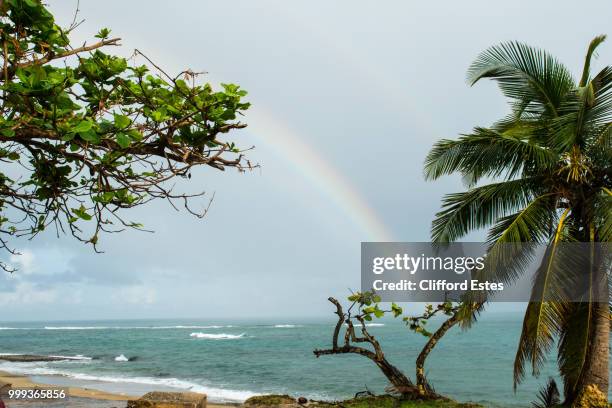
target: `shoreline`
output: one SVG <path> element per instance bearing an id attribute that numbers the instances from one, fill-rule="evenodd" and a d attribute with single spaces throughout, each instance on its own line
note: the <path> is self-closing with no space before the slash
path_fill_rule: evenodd
<path id="1" fill-rule="evenodd" d="M 44 388 L 53 387 L 66 389 L 67 393 L 70 398 L 83 399 L 98 403 L 110 403 L 114 402 L 119 403 L 126 402 L 131 399 L 138 399 L 141 395 L 130 395 L 103 391 L 93 388 L 69 385 L 65 387 L 56 385 L 51 381 L 47 383 L 43 381 L 34 381 L 30 376 L 12 373 L 5 371 L 0 371 L 0 389 L 7 384 L 11 384 L 13 389 L 23 389 Z M 11 406 L 36 406 L 43 402 L 29 401 L 21 401 L 17 403 L 11 402 Z M 240 404 L 207 403 L 207 407 L 214 408 L 225 408 L 235 406 L 239 406 Z M 36 376 L 43 379 L 46 376 Z M 7 397 L 3 400 L 7 403 Z M 181 390 L 176 391 L 181 393 Z"/>

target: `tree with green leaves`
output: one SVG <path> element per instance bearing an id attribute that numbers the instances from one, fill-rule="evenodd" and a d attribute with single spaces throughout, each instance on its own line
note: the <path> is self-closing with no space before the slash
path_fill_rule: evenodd
<path id="1" fill-rule="evenodd" d="M 120 38 L 110 38 L 110 29 L 101 29 L 93 43 L 79 45 L 71 44 L 69 36 L 80 23 L 75 19 L 68 28 L 59 27 L 48 9 L 38 0 L 0 0 L 0 54 L 2 58 L 0 74 L 0 159 L 3 164 L 0 173 L 0 247 L 13 252 L 10 239 L 16 237 L 32 238 L 50 226 L 59 233 L 66 232 L 83 242 L 96 246 L 102 232 L 116 232 L 126 228 L 143 228 L 140 224 L 124 218 L 124 211 L 157 199 L 165 199 L 201 218 L 206 210 L 191 210 L 190 198 L 201 196 L 201 192 L 187 193 L 174 191 L 174 183 L 182 178 L 190 178 L 192 169 L 198 166 L 207 166 L 219 170 L 234 168 L 241 170 L 252 167 L 238 146 L 226 138 L 227 132 L 247 126 L 237 119 L 250 105 L 243 100 L 247 92 L 232 84 L 223 84 L 219 91 L 197 81 L 198 74 L 188 69 L 172 77 L 136 49 L 132 60 L 141 60 L 142 66 L 102 50 L 119 44 Z"/>
<path id="2" fill-rule="evenodd" d="M 332 297 L 327 299 L 336 307 L 337 322 L 332 337 L 332 347 L 328 349 L 317 349 L 313 351 L 317 358 L 324 355 L 355 354 L 363 356 L 369 359 L 377 365 L 390 384 L 386 391 L 399 395 L 404 399 L 438 399 L 445 398 L 436 393 L 427 379 L 425 372 L 425 363 L 427 358 L 444 335 L 453 327 L 459 323 L 463 305 L 449 300 L 435 305 L 427 304 L 422 315 L 407 316 L 399 305 L 392 303 L 388 309 L 381 305 L 381 297 L 373 291 L 354 292 L 348 299 L 350 304 L 346 312 L 338 300 Z M 412 332 L 423 335 L 428 339 L 417 357 L 415 366 L 416 378 L 416 384 L 406 375 L 386 358 L 380 343 L 368 330 L 367 323 L 375 319 L 383 318 L 386 314 L 396 318 L 400 318 Z M 435 330 L 431 331 L 427 328 L 427 323 L 436 316 L 445 316 L 444 320 Z"/>
<path id="3" fill-rule="evenodd" d="M 503 244 L 522 242 L 542 243 L 547 246 L 550 260 L 555 258 L 558 245 L 565 242 L 609 243 L 612 233 L 612 137 L 612 67 L 607 66 L 593 75 L 591 64 L 596 49 L 606 38 L 600 35 L 590 42 L 580 77 L 576 82 L 568 69 L 546 51 L 515 42 L 501 44 L 484 51 L 468 69 L 468 83 L 473 84 L 486 77 L 496 81 L 503 94 L 510 100 L 511 114 L 489 127 L 479 127 L 455 140 L 443 140 L 435 144 L 426 159 L 425 174 L 430 181 L 451 173 L 460 173 L 467 185 L 467 191 L 446 195 L 432 225 L 432 239 L 438 242 L 454 242 L 472 231 L 489 228 L 490 251 Z M 557 344 L 559 370 L 564 382 L 565 404 L 576 405 L 587 390 L 596 390 L 608 399 L 610 311 L 608 303 L 587 295 L 580 302 L 549 301 L 551 293 L 557 290 L 562 276 L 555 276 L 548 264 L 543 264 L 537 269 L 532 300 L 527 307 L 514 367 L 515 387 L 524 377 L 526 365 L 536 376 L 551 349 Z M 511 282 L 520 274 L 523 263 L 517 260 L 515 268 L 505 268 L 496 278 Z M 608 294 L 607 282 L 590 288 L 588 294 Z"/>

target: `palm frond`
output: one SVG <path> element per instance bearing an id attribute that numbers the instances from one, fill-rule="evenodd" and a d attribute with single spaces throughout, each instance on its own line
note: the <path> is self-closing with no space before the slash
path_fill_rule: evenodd
<path id="1" fill-rule="evenodd" d="M 558 303 L 554 302 L 539 302 L 530 302 L 526 310 L 521 334 L 514 363 L 514 388 L 516 389 L 519 383 L 524 379 L 525 373 L 525 365 L 531 365 L 532 375 L 538 376 L 540 367 L 546 360 L 547 353 L 551 350 L 554 343 L 555 336 L 560 333 L 561 319 L 565 310 Z"/>
<path id="2" fill-rule="evenodd" d="M 503 176 L 507 179 L 511 178 L 518 174 L 525 168 L 535 169 L 540 173 L 553 167 L 557 160 L 557 155 L 553 152 L 530 142 L 530 136 L 538 131 L 537 125 L 526 122 L 519 122 L 501 132 L 493 129 L 476 128 L 472 134 L 463 135 L 457 140 L 442 140 L 436 143 L 425 160 L 425 176 L 429 181 L 457 171 L 474 183 L 483 177 L 496 177 Z"/>
<path id="3" fill-rule="evenodd" d="M 612 121 L 612 67 L 606 67 L 584 86 L 577 88 L 570 93 L 560 108 L 563 113 L 560 117 L 555 118 L 549 122 L 549 145 L 559 152 L 567 151 L 574 145 L 584 148 L 606 137 L 606 132 Z M 601 143 L 595 147 L 601 149 Z"/>
<path id="4" fill-rule="evenodd" d="M 579 85 L 581 87 L 585 87 L 589 79 L 591 60 L 594 53 L 596 49 L 599 45 L 605 41 L 607 35 L 599 35 L 593 39 L 589 45 L 585 59 L 584 68 L 583 66 L 583 71 Z"/>
<path id="5" fill-rule="evenodd" d="M 480 314 L 484 312 L 486 303 L 484 302 L 476 302 L 475 299 L 471 298 L 472 293 L 468 291 L 461 300 L 457 313 L 459 321 L 459 326 L 463 329 L 469 329 L 477 320 Z"/>
<path id="6" fill-rule="evenodd" d="M 574 87 L 575 83 L 569 70 L 555 58 L 545 51 L 519 42 L 507 42 L 490 48 L 481 53 L 468 70 L 468 82 L 472 85 L 482 78 L 491 78 L 497 81 L 502 92 L 508 97 L 521 102 L 521 106 L 524 106 L 523 111 L 544 115 L 549 118 L 558 116 L 558 109 L 570 89 Z"/>
<path id="7" fill-rule="evenodd" d="M 565 225 L 565 221 L 570 211 L 566 209 L 560 218 L 555 234 L 547 250 L 546 255 L 536 273 L 530 302 L 525 313 L 522 331 L 514 363 L 514 388 L 521 382 L 525 374 L 525 365 L 530 364 L 533 376 L 538 376 L 540 367 L 544 362 L 555 341 L 555 336 L 560 334 L 565 312 L 565 301 L 564 294 L 567 282 L 558 272 L 558 248 L 563 236 Z"/>
<path id="8" fill-rule="evenodd" d="M 545 387 L 541 388 L 538 394 L 538 401 L 531 404 L 533 408 L 553 408 L 557 406 L 561 403 L 560 394 L 556 382 L 553 378 L 549 378 L 549 380 Z"/>
<path id="9" fill-rule="evenodd" d="M 473 188 L 465 192 L 449 194 L 442 199 L 442 210 L 436 214 L 436 217 L 432 223 L 432 239 L 436 242 L 453 242 L 471 231 L 486 227 L 512 212 L 524 207 L 530 202 L 541 181 L 540 177 L 512 180 Z"/>
<path id="10" fill-rule="evenodd" d="M 515 213 L 499 219 L 495 225 L 489 231 L 487 241 L 492 244 L 508 243 L 515 242 L 543 242 L 550 234 L 550 229 L 554 218 L 557 198 L 554 193 L 548 193 L 535 198 L 526 207 Z"/>
<path id="11" fill-rule="evenodd" d="M 556 193 L 549 193 L 537 197 L 519 211 L 513 214 L 500 218 L 494 226 L 490 228 L 488 238 L 489 246 L 484 269 L 473 275 L 474 279 L 496 281 L 510 284 L 516 281 L 532 264 L 535 259 L 539 243 L 546 242 L 553 226 L 557 223 L 555 210 L 557 199 Z"/>
<path id="12" fill-rule="evenodd" d="M 594 77 L 590 83 L 593 90 L 593 100 L 592 105 L 585 114 L 585 121 L 587 130 L 593 129 L 594 131 L 600 130 L 612 122 L 612 66 L 608 66 L 603 69 Z"/>
<path id="13" fill-rule="evenodd" d="M 582 372 L 586 360 L 589 347 L 590 339 L 592 335 L 591 325 L 594 311 L 592 302 L 575 302 L 567 305 L 565 318 L 562 325 L 558 346 L 558 359 L 559 369 L 564 381 L 564 392 L 566 397 L 573 394 Z"/>
<path id="14" fill-rule="evenodd" d="M 604 125 L 599 131 L 595 132 L 594 136 L 594 142 L 593 144 L 596 149 L 602 149 L 609 151 L 612 147 L 612 122 L 611 122 Z"/>
<path id="15" fill-rule="evenodd" d="M 577 124 L 580 117 L 580 100 L 577 95 L 573 95 L 567 99 L 570 101 L 564 105 L 565 113 L 549 121 L 548 126 L 548 134 L 546 144 L 552 149 L 560 155 L 570 150 L 575 145 L 578 128 Z"/>
<path id="16" fill-rule="evenodd" d="M 517 280 L 528 268 L 533 263 L 537 246 L 532 243 L 501 243 L 494 245 L 488 250 L 484 268 L 480 270 L 472 270 L 469 278 L 481 281 L 492 281 L 506 283 L 511 283 Z M 470 328 L 477 320 L 478 316 L 483 312 L 486 304 L 496 293 L 492 291 L 474 291 L 468 290 L 461 295 L 460 300 L 461 306 L 458 311 L 459 322 L 460 326 L 464 329 Z"/>

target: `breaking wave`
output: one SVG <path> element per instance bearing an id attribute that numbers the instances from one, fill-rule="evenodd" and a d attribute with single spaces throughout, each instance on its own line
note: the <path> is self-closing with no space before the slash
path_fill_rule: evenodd
<path id="1" fill-rule="evenodd" d="M 243 338 L 246 334 L 247 333 L 243 333 L 238 335 L 227 334 L 223 333 L 217 334 L 207 333 L 195 332 L 190 334 L 190 337 L 202 339 L 223 340 L 232 339 L 236 339 Z"/>
<path id="2" fill-rule="evenodd" d="M 251 397 L 259 394 L 253 391 L 225 389 L 202 385 L 192 381 L 172 378 L 133 377 L 113 376 L 97 376 L 88 374 L 62 371 L 37 364 L 17 363 L 0 363 L 0 369 L 16 374 L 31 375 L 37 375 L 60 376 L 77 380 L 125 384 L 129 386 L 129 384 L 151 386 L 151 391 L 158 387 L 167 387 L 194 392 L 207 394 L 210 401 L 224 403 L 240 403 Z"/>

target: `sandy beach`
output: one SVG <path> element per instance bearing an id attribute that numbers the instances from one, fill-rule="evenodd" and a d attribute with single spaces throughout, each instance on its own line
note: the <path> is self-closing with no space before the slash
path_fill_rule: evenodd
<path id="1" fill-rule="evenodd" d="M 8 408 L 18 408 L 22 407 L 35 408 L 61 408 L 83 408 L 87 407 L 96 408 L 122 408 L 126 406 L 127 400 L 139 398 L 139 396 L 111 393 L 88 388 L 69 386 L 67 390 L 69 397 L 67 400 L 49 402 L 51 401 L 9 401 L 5 395 L 1 397 Z M 0 371 L 0 389 L 6 384 L 11 384 L 13 389 L 25 389 L 48 388 L 50 384 L 45 384 L 32 381 L 30 377 Z M 207 406 L 213 408 L 223 408 L 236 405 L 224 404 L 209 404 Z"/>

